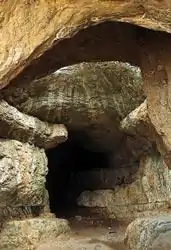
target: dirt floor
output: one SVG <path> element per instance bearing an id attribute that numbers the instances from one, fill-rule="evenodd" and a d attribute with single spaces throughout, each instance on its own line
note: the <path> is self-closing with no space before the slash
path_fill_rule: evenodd
<path id="1" fill-rule="evenodd" d="M 108 219 L 104 219 L 104 217 L 101 217 L 95 213 L 88 214 L 87 212 L 78 211 L 77 214 L 72 216 L 70 215 L 68 219 L 71 227 L 71 233 L 66 235 L 59 236 L 56 242 L 47 243 L 38 248 L 37 250 L 83 250 L 126 250 L 126 249 L 123 243 L 124 238 L 125 230 L 127 226 L 127 223 L 120 222 L 116 220 Z"/>
<path id="2" fill-rule="evenodd" d="M 69 219 L 72 231 L 75 237 L 81 237 L 79 238 L 86 237 L 91 238 L 91 242 L 94 243 L 102 243 L 107 246 L 111 247 L 111 249 L 121 250 L 125 250 L 124 244 L 123 243 L 125 232 L 127 225 L 127 223 L 122 223 L 116 220 L 100 218 L 99 216 L 95 214 L 91 214 L 91 216 L 86 215 L 84 216 L 79 215 Z"/>

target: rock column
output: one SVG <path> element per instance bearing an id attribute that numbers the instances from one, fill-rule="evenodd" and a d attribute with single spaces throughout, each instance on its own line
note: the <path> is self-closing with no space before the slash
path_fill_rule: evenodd
<path id="1" fill-rule="evenodd" d="M 171 165 L 171 96 L 171 70 L 170 49 L 171 37 L 167 34 L 158 32 L 158 33 L 145 30 L 143 36 L 141 56 L 142 58 L 142 63 L 141 67 L 143 75 L 144 83 L 144 88 L 147 96 L 147 100 L 148 106 L 147 105 L 149 119 L 154 129 L 153 137 L 154 137 L 160 152 L 163 156 L 166 164 L 170 169 Z"/>

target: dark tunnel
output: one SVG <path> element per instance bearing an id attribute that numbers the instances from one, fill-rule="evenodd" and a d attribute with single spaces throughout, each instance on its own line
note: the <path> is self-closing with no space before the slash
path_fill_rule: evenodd
<path id="1" fill-rule="evenodd" d="M 77 207 L 77 198 L 82 191 L 84 191 L 84 185 L 78 180 L 79 172 L 89 171 L 98 168 L 108 168 L 108 153 L 94 152 L 87 149 L 77 141 L 73 139 L 71 135 L 70 135 L 68 140 L 64 143 L 59 145 L 55 148 L 51 149 L 46 152 L 48 160 L 48 167 L 49 171 L 47 176 L 46 187 L 48 191 L 49 195 L 50 207 L 51 212 L 55 214 L 58 217 L 65 217 L 69 216 L 76 211 Z"/>

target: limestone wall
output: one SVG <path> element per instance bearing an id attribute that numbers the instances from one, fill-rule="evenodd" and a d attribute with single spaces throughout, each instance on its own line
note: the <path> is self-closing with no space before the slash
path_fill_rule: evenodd
<path id="1" fill-rule="evenodd" d="M 15 242 L 16 235 L 12 233 L 14 244 L 8 247 L 8 241 L 6 231 L 11 232 L 15 223 L 5 221 L 12 217 L 11 213 L 16 217 L 25 217 L 24 213 L 34 216 L 40 215 L 40 208 L 47 206 L 47 194 L 44 183 L 47 170 L 47 161 L 44 149 L 54 148 L 68 138 L 67 125 L 69 130 L 83 128 L 89 136 L 83 139 L 81 143 L 85 142 L 86 147 L 98 148 L 102 151 L 110 152 L 110 167 L 116 167 L 130 165 L 134 163 L 141 162 L 133 181 L 126 186 L 116 187 L 107 191 L 96 191 L 84 193 L 80 202 L 85 205 L 88 199 L 95 205 L 108 207 L 108 211 L 112 217 L 126 213 L 131 218 L 147 211 L 158 213 L 169 212 L 170 202 L 171 131 L 170 84 L 171 4 L 170 0 L 158 1 L 150 0 L 146 1 L 74 0 L 44 1 L 1 0 L 0 9 L 0 136 L 0 212 L 1 222 L 6 222 L 6 228 L 2 232 L 3 242 L 1 242 L 2 249 L 16 249 L 22 242 Z M 140 71 L 127 64 L 119 63 L 110 64 L 111 69 L 107 74 L 103 73 L 106 64 L 82 64 L 59 70 L 59 68 L 86 61 L 117 61 L 119 60 L 140 67 L 142 74 L 140 79 Z M 26 225 L 22 222 L 17 228 L 21 227 L 29 229 L 26 234 L 32 230 L 34 223 L 29 221 Z M 111 71 L 115 80 L 113 85 L 110 77 Z M 121 212 L 118 206 L 121 202 L 124 208 Z M 135 250 L 146 249 L 135 245 Z M 36 248 L 34 243 L 28 250 Z M 66 105 L 60 105 L 65 98 Z M 99 139 L 99 134 L 103 135 L 103 139 Z M 50 230 L 56 226 L 55 222 Z M 41 221 L 42 226 L 47 224 Z"/>

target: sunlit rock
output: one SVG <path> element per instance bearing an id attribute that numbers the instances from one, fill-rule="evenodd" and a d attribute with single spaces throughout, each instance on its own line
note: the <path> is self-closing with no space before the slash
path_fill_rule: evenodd
<path id="1" fill-rule="evenodd" d="M 83 145 L 96 151 L 112 151 L 116 148 L 122 137 L 123 133 L 119 131 L 119 123 L 125 116 L 141 104 L 144 99 L 142 87 L 142 78 L 140 69 L 127 63 L 115 62 L 100 62 L 98 63 L 83 63 L 63 68 L 43 78 L 28 83 L 18 82 L 1 91 L 2 98 L 22 112 L 39 118 L 39 119 L 53 123 L 62 123 L 66 125 L 69 131 L 74 131 L 77 138 Z"/>
<path id="2" fill-rule="evenodd" d="M 31 218 L 33 219 L 18 220 L 10 221 L 5 224 L 2 231 L 0 234 L 1 241 L 0 242 L 0 249 L 9 250 L 23 249 L 24 250 L 33 250 L 37 248 L 38 244 L 40 244 L 47 241 L 56 240 L 59 235 L 70 231 L 70 229 L 69 225 L 67 221 L 63 219 L 51 218 Z"/>
<path id="3" fill-rule="evenodd" d="M 17 207 L 29 206 L 27 207 L 36 206 L 44 206 L 45 192 L 45 179 L 47 172 L 47 159 L 44 150 L 37 148 L 26 143 L 22 143 L 18 141 L 14 140 L 9 140 L 1 139 L 0 142 L 0 204 L 0 208 L 8 206 Z"/>

